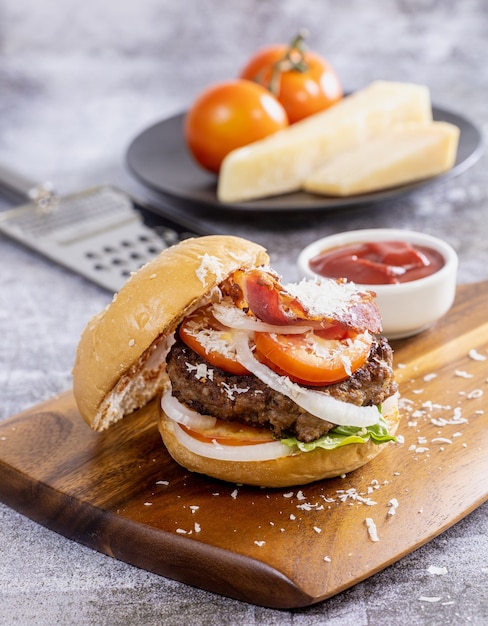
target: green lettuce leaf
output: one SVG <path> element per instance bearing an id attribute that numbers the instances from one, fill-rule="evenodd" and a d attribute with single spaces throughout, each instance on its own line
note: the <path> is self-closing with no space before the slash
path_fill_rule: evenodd
<path id="1" fill-rule="evenodd" d="M 290 447 L 297 447 L 300 451 L 305 452 L 311 451 L 320 448 L 329 450 L 351 444 L 371 442 L 379 445 L 391 441 L 396 441 L 396 438 L 388 433 L 387 425 L 383 417 L 380 416 L 379 422 L 373 425 L 365 427 L 345 426 L 336 426 L 323 436 L 312 442 L 307 443 L 299 441 L 294 437 L 282 439 L 280 442 Z"/>

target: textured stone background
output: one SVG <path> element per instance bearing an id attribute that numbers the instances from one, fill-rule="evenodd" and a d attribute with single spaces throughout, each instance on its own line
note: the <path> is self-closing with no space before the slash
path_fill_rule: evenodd
<path id="1" fill-rule="evenodd" d="M 377 78 L 420 82 L 429 85 L 434 103 L 467 116 L 486 131 L 488 123 L 488 4 L 482 0 L 392 0 L 388 2 L 278 0 L 117 0 L 75 2 L 71 0 L 0 0 L 0 160 L 36 180 L 52 179 L 61 193 L 104 182 L 133 185 L 124 167 L 124 153 L 132 138 L 152 123 L 185 109 L 203 86 L 235 75 L 246 59 L 259 45 L 287 40 L 303 25 L 310 30 L 310 45 L 333 63 L 346 89 L 356 89 Z M 182 624 L 273 624 L 355 626 L 391 624 L 488 624 L 487 585 L 488 509 L 486 504 L 439 537 L 374 577 L 315 607 L 285 613 L 228 600 L 133 568 L 68 541 L 0 505 L 0 624 Z M 1 420 L 70 387 L 70 371 L 77 339 L 87 320 L 111 299 L 108 293 L 0 236 L 0 358 Z M 290 279 L 296 279 L 295 259 L 300 248 L 321 234 L 369 226 L 400 226 L 438 234 L 450 242 L 460 254 L 460 283 L 488 279 L 487 158 L 485 154 L 473 168 L 456 178 L 385 205 L 304 218 L 298 226 L 277 228 L 250 222 L 241 231 L 267 244 L 275 267 Z M 429 565 L 447 566 L 448 575 L 435 577 L 427 572 Z M 443 603 L 421 603 L 419 596 L 442 596 Z"/>

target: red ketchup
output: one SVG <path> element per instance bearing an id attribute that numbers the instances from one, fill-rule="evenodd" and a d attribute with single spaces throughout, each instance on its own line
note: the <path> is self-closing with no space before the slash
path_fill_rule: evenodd
<path id="1" fill-rule="evenodd" d="M 425 246 L 412 245 L 402 241 L 381 241 L 360 243 L 343 246 L 322 252 L 311 259 L 309 263 L 310 267 L 315 273 L 328 278 L 345 278 L 354 283 L 370 285 L 379 284 L 390 284 L 407 282 L 419 279 L 433 274 L 443 267 L 445 261 L 442 255 L 435 250 Z"/>

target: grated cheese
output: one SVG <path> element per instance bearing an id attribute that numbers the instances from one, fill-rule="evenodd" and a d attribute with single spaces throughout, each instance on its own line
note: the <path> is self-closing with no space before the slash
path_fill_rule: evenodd
<path id="1" fill-rule="evenodd" d="M 325 279 L 318 281 L 308 279 L 304 279 L 298 283 L 284 285 L 285 290 L 301 302 L 311 315 L 327 317 L 334 317 L 342 315 L 347 312 L 351 305 L 361 302 L 363 294 L 354 283 L 338 283 L 334 280 Z"/>
<path id="2" fill-rule="evenodd" d="M 196 365 L 190 364 L 192 363 L 185 362 L 186 369 L 190 373 L 194 373 L 196 379 L 198 380 L 207 379 L 213 381 L 214 375 L 214 370 L 208 367 L 206 363 L 200 363 Z"/>
<path id="3" fill-rule="evenodd" d="M 473 375 L 468 373 L 468 372 L 461 370 L 455 370 L 455 375 L 462 378 L 468 379 L 473 378 Z"/>
<path id="4" fill-rule="evenodd" d="M 216 257 L 206 253 L 198 258 L 202 259 L 200 265 L 196 271 L 196 275 L 204 287 L 212 280 L 218 283 L 222 282 L 226 276 L 224 275 L 223 266 L 220 260 Z M 208 278 L 212 279 L 207 281 Z"/>
<path id="5" fill-rule="evenodd" d="M 488 356 L 481 354 L 474 349 L 470 349 L 468 353 L 469 358 L 476 361 L 483 361 L 487 360 Z"/>
<path id="6" fill-rule="evenodd" d="M 315 504 L 309 503 L 305 503 L 303 504 L 297 505 L 297 507 L 296 508 L 301 510 L 308 511 L 317 510 L 315 511 L 324 510 L 324 506 L 318 503 L 313 503 Z"/>
<path id="7" fill-rule="evenodd" d="M 379 539 L 376 526 L 372 518 L 366 518 L 365 521 L 369 537 L 370 537 L 371 541 L 376 542 L 380 541 L 379 540 Z"/>
<path id="8" fill-rule="evenodd" d="M 387 506 L 389 507 L 388 510 L 388 515 L 391 516 L 395 515 L 398 507 L 399 506 L 397 498 L 393 498 L 388 502 Z"/>
<path id="9" fill-rule="evenodd" d="M 329 503 L 336 502 L 336 500 L 327 496 L 321 495 L 321 497 L 325 502 Z"/>
<path id="10" fill-rule="evenodd" d="M 227 383 L 221 381 L 220 385 L 224 390 L 230 400 L 232 401 L 236 398 L 234 394 L 248 393 L 250 389 L 249 387 L 245 387 L 239 388 L 235 383 L 231 386 Z"/>
<path id="11" fill-rule="evenodd" d="M 421 454 L 429 451 L 429 448 L 424 446 L 412 446 L 408 449 L 411 450 L 413 449 L 416 453 L 420 453 Z"/>
<path id="12" fill-rule="evenodd" d="M 230 333 L 213 329 L 209 327 L 202 326 L 191 318 L 186 325 L 186 332 L 191 336 L 196 338 L 198 342 L 204 349 L 206 353 L 216 352 L 224 356 L 232 359 L 235 358 L 235 349 L 231 341 Z"/>
<path id="13" fill-rule="evenodd" d="M 351 488 L 347 490 L 338 490 L 337 492 L 338 498 L 341 502 L 345 502 L 351 500 L 364 504 L 368 506 L 373 506 L 378 503 L 369 498 L 364 496 L 357 492 L 356 488 Z"/>

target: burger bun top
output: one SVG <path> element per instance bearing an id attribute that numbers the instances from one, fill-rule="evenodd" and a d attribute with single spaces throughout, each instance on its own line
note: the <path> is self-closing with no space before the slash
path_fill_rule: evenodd
<path id="1" fill-rule="evenodd" d="M 214 235 L 188 239 L 165 250 L 161 254 L 132 275 L 106 308 L 91 320 L 83 332 L 78 345 L 72 373 L 74 396 L 82 417 L 94 430 L 101 431 L 131 412 L 145 405 L 168 384 L 165 362 L 169 338 L 185 315 L 207 297 L 213 290 L 236 270 L 262 266 L 270 262 L 264 247 L 239 237 Z"/>

